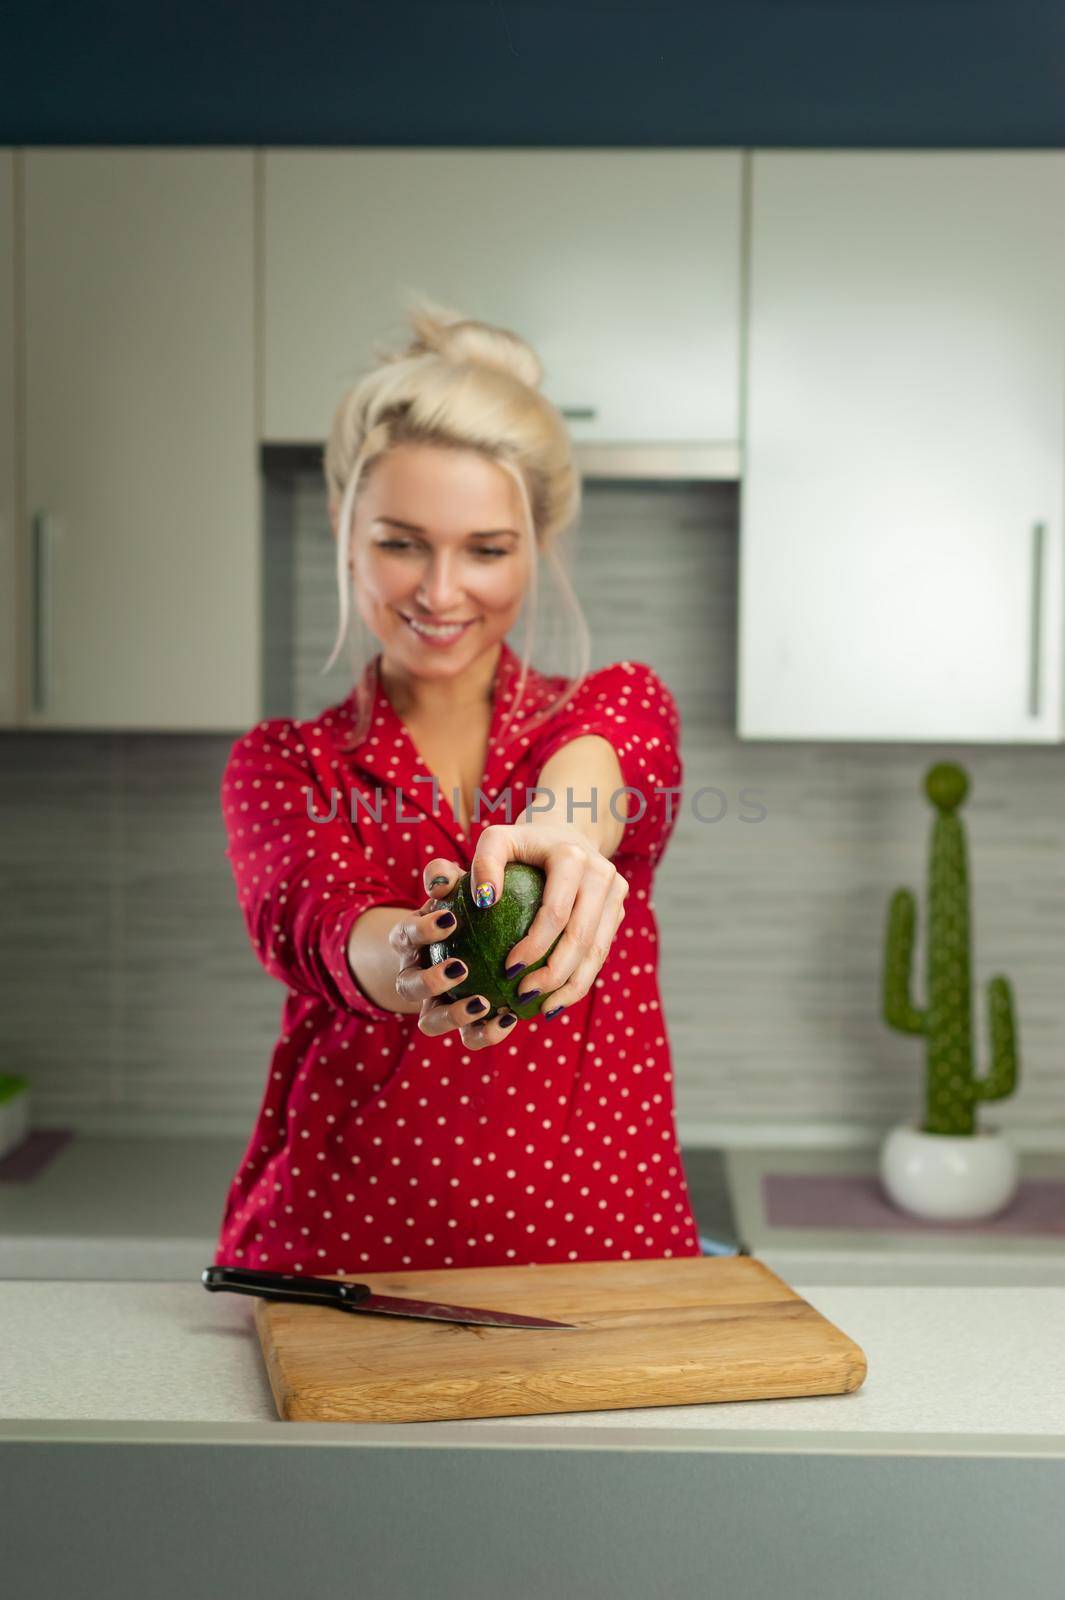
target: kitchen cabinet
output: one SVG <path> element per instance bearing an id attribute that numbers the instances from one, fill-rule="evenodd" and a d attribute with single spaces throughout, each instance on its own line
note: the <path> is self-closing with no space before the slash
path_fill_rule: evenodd
<path id="1" fill-rule="evenodd" d="M 279 1422 L 248 1296 L 206 1293 L 191 1274 L 188 1283 L 2 1283 L 0 1326 L 9 1371 L 0 1397 L 0 1473 L 4 1486 L 4 1579 L 18 1600 L 104 1594 L 111 1600 L 175 1600 L 229 1593 L 281 1600 L 307 1593 L 351 1590 L 381 1599 L 565 1595 L 600 1600 L 715 1593 L 744 1596 L 1004 1596 L 1044 1600 L 1061 1595 L 1061 1515 L 1065 1459 L 1060 1397 L 1065 1370 L 1061 1289 L 846 1289 L 794 1283 L 795 1290 L 863 1346 L 871 1362 L 868 1383 L 850 1395 L 402 1425 Z"/>
<path id="2" fill-rule="evenodd" d="M 27 692 L 20 722 L 30 728 L 193 730 L 240 730 L 260 716 L 260 518 L 255 414 L 253 152 L 168 149 L 30 149 L 21 153 L 25 379 L 25 495 Z"/>
<path id="3" fill-rule="evenodd" d="M 16 718 L 17 615 L 16 586 L 15 372 L 14 233 L 14 151 L 0 148 L 0 728 L 14 726 Z"/>
<path id="4" fill-rule="evenodd" d="M 275 443 L 324 441 L 341 395 L 374 363 L 374 346 L 406 343 L 405 294 L 418 291 L 466 315 L 510 328 L 533 344 L 545 367 L 543 390 L 565 414 L 576 446 L 618 443 L 724 443 L 735 449 L 739 427 L 739 378 L 742 152 L 702 150 L 468 150 L 420 149 L 268 150 L 264 154 L 265 438 Z"/>
<path id="5" fill-rule="evenodd" d="M 744 738 L 1054 743 L 1064 738 L 1062 513 L 1065 494 L 1065 152 L 754 151 L 751 160 L 751 206 L 740 549 L 738 733 Z"/>

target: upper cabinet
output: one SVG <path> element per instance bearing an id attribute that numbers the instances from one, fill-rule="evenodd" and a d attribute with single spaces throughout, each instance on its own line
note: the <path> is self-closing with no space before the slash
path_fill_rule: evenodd
<path id="1" fill-rule="evenodd" d="M 14 242 L 14 151 L 0 148 L 0 727 L 14 726 L 17 712 L 17 686 L 16 679 L 18 626 L 16 548 L 17 505 L 16 482 Z"/>
<path id="2" fill-rule="evenodd" d="M 1033 743 L 1065 740 L 1065 151 L 344 150 L 52 149 L 0 150 L 0 725 L 37 728 L 240 731 L 263 715 L 264 526 L 260 442 L 323 444 L 342 394 L 375 364 L 377 348 L 407 342 L 406 294 L 416 292 L 527 337 L 544 361 L 544 391 L 566 416 L 584 470 L 594 458 L 650 473 L 700 457 L 692 476 L 741 475 L 737 732 L 745 738 Z"/>
<path id="3" fill-rule="evenodd" d="M 23 153 L 25 431 L 24 582 L 27 687 L 20 722 L 29 727 L 179 730 L 242 729 L 260 716 L 260 531 L 254 371 L 254 251 L 252 151 L 124 149 L 32 149 Z"/>
<path id="4" fill-rule="evenodd" d="M 530 341 L 545 364 L 544 392 L 565 414 L 576 444 L 724 443 L 733 456 L 739 436 L 739 386 L 742 157 L 740 151 L 349 149 L 265 151 L 265 438 L 270 441 L 322 442 L 344 391 L 374 364 L 373 347 L 408 340 L 403 293 L 416 290 L 471 316 L 511 328 Z"/>
<path id="5" fill-rule="evenodd" d="M 1049 742 L 1063 739 L 1062 511 L 1065 498 L 1065 152 L 755 152 L 752 171 L 743 489 L 741 499 L 738 733 L 747 738 Z"/>

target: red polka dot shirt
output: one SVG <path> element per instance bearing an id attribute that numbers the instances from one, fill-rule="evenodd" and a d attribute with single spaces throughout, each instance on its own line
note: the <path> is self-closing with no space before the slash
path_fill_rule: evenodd
<path id="1" fill-rule="evenodd" d="M 355 719 L 355 694 L 312 721 L 264 720 L 233 744 L 220 789 L 239 904 L 258 960 L 288 990 L 256 1123 L 226 1198 L 214 1262 L 275 1271 L 340 1276 L 397 1270 L 699 1255 L 700 1249 L 675 1126 L 670 1044 L 658 986 L 659 936 L 651 901 L 653 872 L 671 834 L 680 802 L 679 718 L 673 696 L 648 665 L 627 660 L 591 673 L 561 712 L 526 736 L 521 727 L 564 689 L 564 680 L 529 671 L 516 714 L 501 738 L 501 722 L 515 701 L 521 662 L 504 640 L 498 663 L 480 817 L 467 837 L 376 678 L 368 738 L 352 753 L 340 748 Z M 481 829 L 508 816 L 489 807 L 509 788 L 511 819 L 520 815 L 548 757 L 569 741 L 588 733 L 604 736 L 617 752 L 624 782 L 641 795 L 612 861 L 630 884 L 623 922 L 589 992 L 549 1021 L 518 1021 L 508 1039 L 482 1051 L 467 1051 L 457 1029 L 433 1038 L 418 1030 L 416 1015 L 381 1009 L 359 988 L 345 956 L 351 924 L 374 905 L 422 906 L 423 866 L 436 855 L 470 866 Z"/>

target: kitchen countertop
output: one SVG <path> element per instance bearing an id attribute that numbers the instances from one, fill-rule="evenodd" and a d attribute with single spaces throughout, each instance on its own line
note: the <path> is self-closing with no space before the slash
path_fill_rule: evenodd
<path id="1" fill-rule="evenodd" d="M 842 1395 L 414 1424 L 284 1423 L 277 1418 L 247 1298 L 174 1282 L 13 1281 L 0 1284 L 0 1518 L 6 1583 L 23 1600 L 106 1592 L 111 1600 L 186 1600 L 189 1595 L 232 1593 L 281 1600 L 316 1589 L 398 1600 L 431 1593 L 439 1600 L 552 1600 L 560 1594 L 607 1600 L 721 1592 L 753 1599 L 861 1594 L 864 1600 L 896 1600 L 899 1594 L 1060 1600 L 1060 1510 L 1065 1494 L 1065 1288 L 833 1287 L 796 1280 L 791 1286 L 863 1348 L 869 1369 L 861 1389 Z"/>
<path id="2" fill-rule="evenodd" d="M 213 1256 L 226 1190 L 245 1148 L 242 1140 L 200 1137 L 147 1138 L 76 1136 L 30 1182 L 0 1182 L 0 1279 L 99 1279 L 194 1282 Z M 803 1148 L 682 1149 L 699 1232 L 726 1245 L 743 1245 L 787 1281 L 837 1285 L 1065 1287 L 1064 1237 L 924 1226 L 917 1230 L 866 1228 L 816 1229 L 767 1223 L 761 1186 L 768 1175 L 794 1173 L 876 1175 L 876 1148 Z M 1065 1152 L 1019 1151 L 1022 1179 L 1065 1177 Z"/>
<path id="3" fill-rule="evenodd" d="M 396 1430 L 476 1436 L 508 1428 L 533 1441 L 540 1430 L 682 1431 L 705 1439 L 744 1432 L 776 1437 L 890 1435 L 897 1446 L 919 1449 L 928 1436 L 949 1436 L 956 1446 L 976 1437 L 984 1448 L 1015 1448 L 1018 1436 L 1065 1452 L 1065 1289 L 847 1287 L 792 1284 L 796 1291 L 863 1348 L 870 1368 L 863 1386 L 852 1394 L 423 1424 L 353 1425 L 394 1438 Z M 63 1422 L 154 1422 L 170 1434 L 189 1422 L 279 1425 L 254 1326 L 254 1307 L 247 1296 L 211 1294 L 199 1284 L 19 1281 L 4 1283 L 0 1300 L 0 1346 L 6 1371 L 0 1390 L 0 1419 Z M 288 1423 L 282 1429 L 337 1425 Z"/>

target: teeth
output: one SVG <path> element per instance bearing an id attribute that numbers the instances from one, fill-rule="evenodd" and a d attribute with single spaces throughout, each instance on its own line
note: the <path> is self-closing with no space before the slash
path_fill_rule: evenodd
<path id="1" fill-rule="evenodd" d="M 466 624 L 458 624 L 443 626 L 435 626 L 413 621 L 413 619 L 407 618 L 408 622 L 416 632 L 423 633 L 433 637 L 451 637 L 462 631 Z"/>

